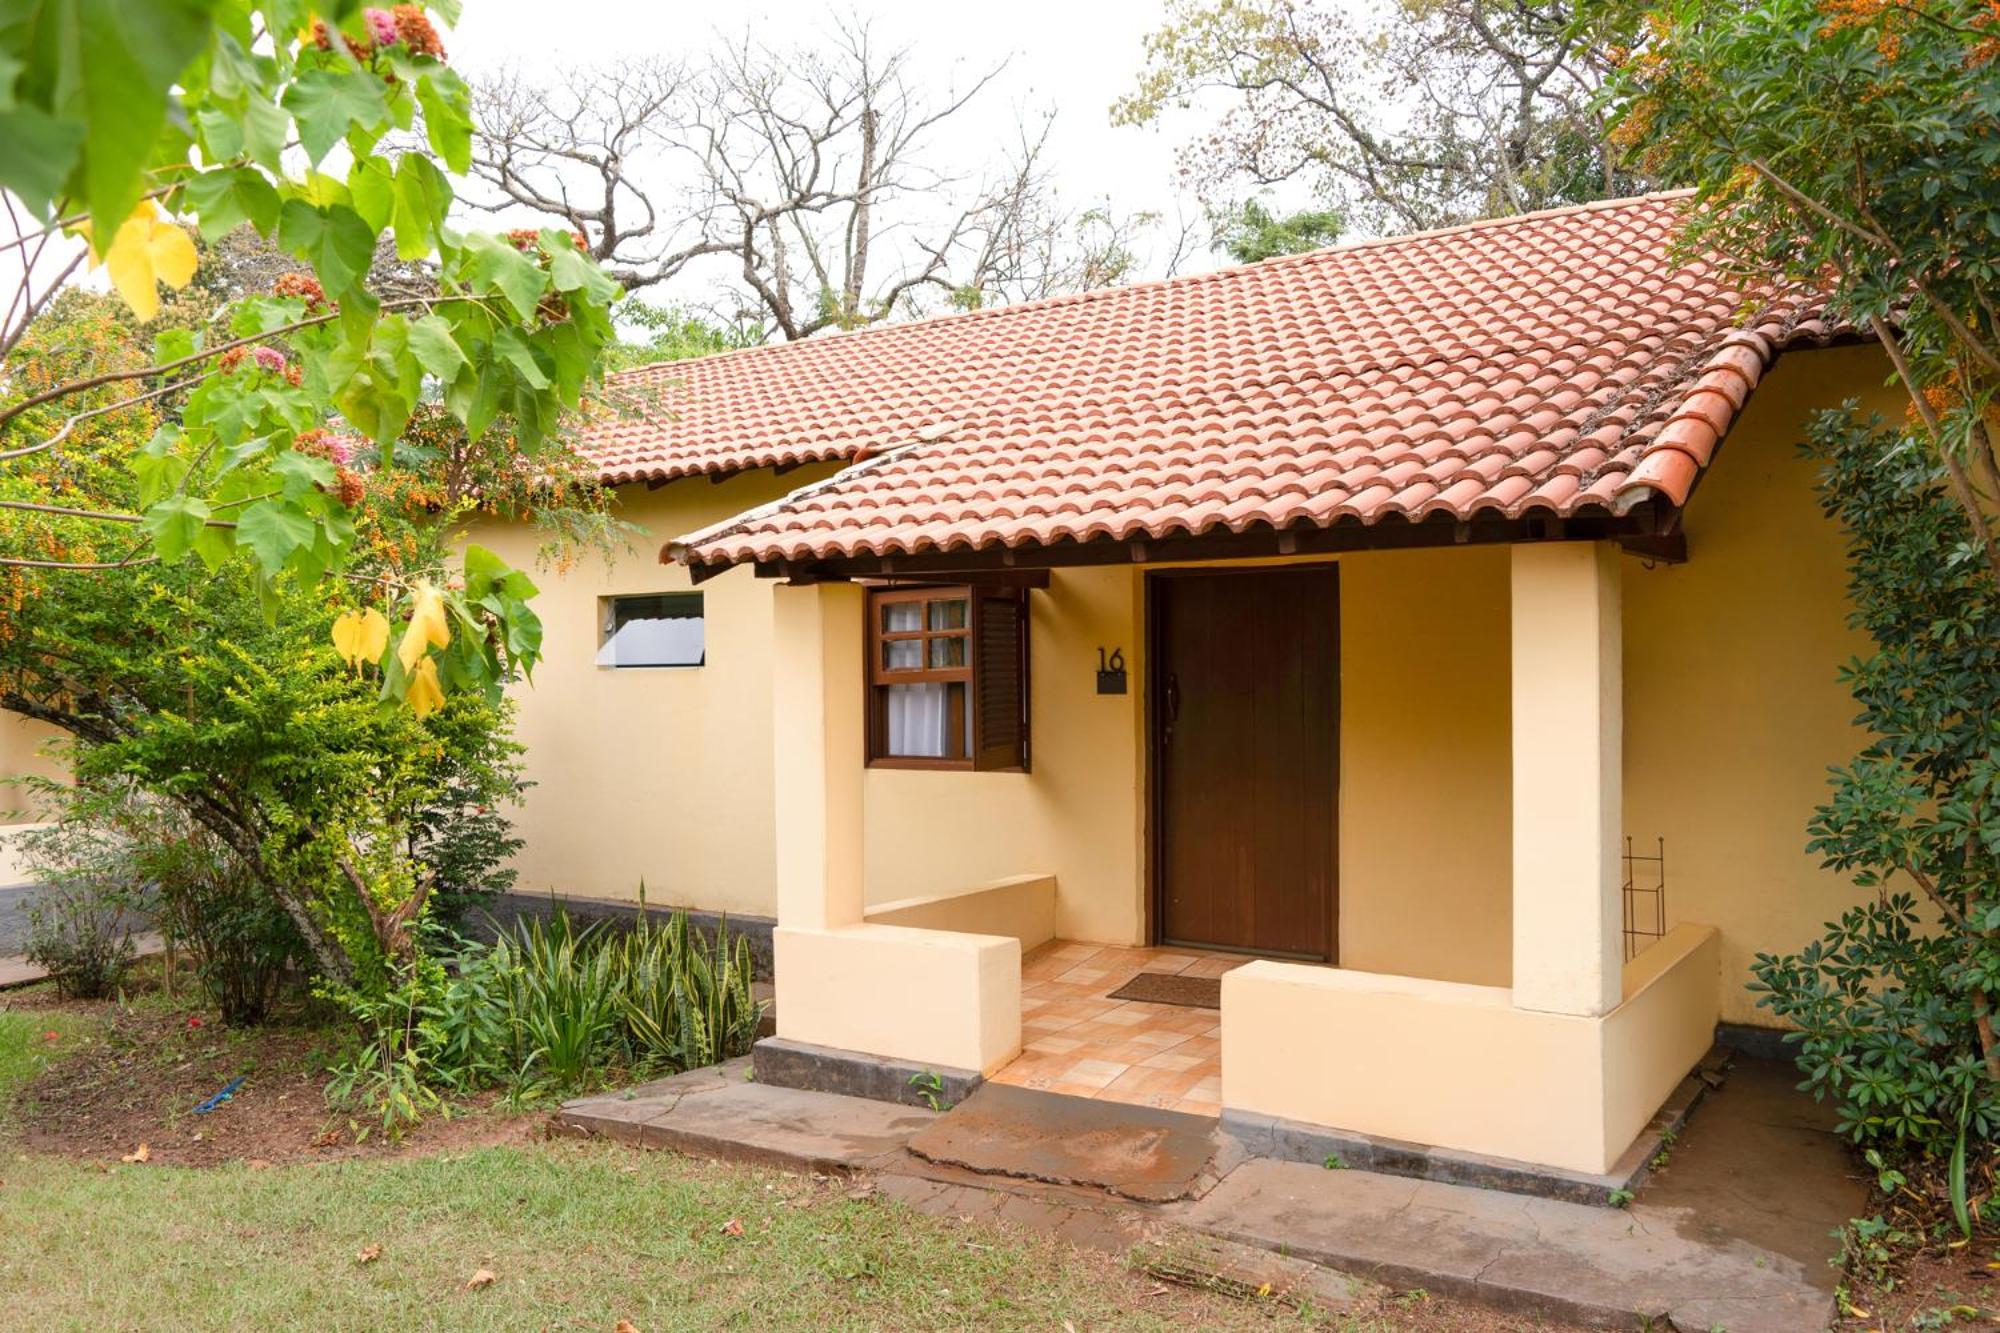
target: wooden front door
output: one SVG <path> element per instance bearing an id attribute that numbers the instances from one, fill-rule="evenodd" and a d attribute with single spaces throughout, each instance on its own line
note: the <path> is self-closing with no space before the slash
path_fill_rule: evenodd
<path id="1" fill-rule="evenodd" d="M 1315 567 L 1228 573 L 1159 572 L 1150 578 L 1155 934 L 1161 942 L 1334 962 L 1337 954 L 1338 584 L 1334 567 Z"/>

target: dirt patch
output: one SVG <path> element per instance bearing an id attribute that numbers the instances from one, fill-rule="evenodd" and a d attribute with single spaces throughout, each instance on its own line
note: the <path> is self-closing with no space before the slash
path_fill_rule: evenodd
<path id="1" fill-rule="evenodd" d="M 1936 1328 L 1955 1323 L 1992 1323 L 2000 1320 L 2000 1271 L 1991 1266 L 1997 1259 L 1995 1238 L 1977 1235 L 1971 1244 L 1945 1253 L 1923 1253 L 1904 1259 L 1881 1281 L 1857 1285 L 1848 1292 L 1848 1304 L 1838 1328 L 1875 1330 Z"/>
<path id="2" fill-rule="evenodd" d="M 150 1164 L 204 1167 L 239 1161 L 271 1164 L 387 1157 L 527 1140 L 540 1134 L 542 1117 L 508 1113 L 495 1096 L 481 1099 L 449 1118 L 431 1117 L 397 1142 L 328 1107 L 323 1094 L 331 1052 L 324 1031 L 297 1025 L 228 1030 L 209 1014 L 150 999 L 132 1005 L 53 1003 L 44 992 L 10 995 L 0 1004 L 12 1011 L 52 1011 L 94 1016 L 99 1022 L 88 1036 L 57 1038 L 62 1048 L 21 1094 L 13 1116 L 21 1144 L 32 1151 L 112 1164 L 144 1144 Z M 204 1114 L 194 1109 L 240 1078 L 232 1096 Z"/>

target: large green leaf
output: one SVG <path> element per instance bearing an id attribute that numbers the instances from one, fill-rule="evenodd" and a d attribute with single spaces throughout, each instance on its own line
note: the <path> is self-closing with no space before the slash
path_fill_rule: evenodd
<path id="1" fill-rule="evenodd" d="M 162 560 L 171 561 L 178 560 L 191 548 L 212 514 L 209 504 L 198 496 L 172 495 L 152 505 L 142 516 L 144 528 L 153 536 L 156 551 Z"/>
<path id="2" fill-rule="evenodd" d="M 277 190 L 258 172 L 247 167 L 201 173 L 188 179 L 183 187 L 185 203 L 194 213 L 203 236 L 213 241 L 245 222 L 267 235 L 278 221 L 281 204 Z"/>
<path id="3" fill-rule="evenodd" d="M 379 129 L 389 121 L 383 86 L 378 77 L 367 70 L 335 71 L 315 69 L 304 72 L 286 92 L 282 103 L 297 121 L 300 141 L 315 166 L 348 134 L 350 128 Z"/>
<path id="4" fill-rule="evenodd" d="M 449 324 L 436 314 L 428 314 L 413 323 L 410 330 L 409 347 L 427 372 L 449 385 L 468 362 L 465 355 L 453 335 Z"/>
<path id="5" fill-rule="evenodd" d="M 470 170 L 473 125 L 469 90 L 463 80 L 449 68 L 439 67 L 428 72 L 417 84 L 418 100 L 423 112 L 427 137 L 431 147 L 454 173 L 462 175 Z"/>
<path id="6" fill-rule="evenodd" d="M 548 283 L 548 275 L 525 255 L 501 238 L 484 234 L 474 234 L 466 238 L 467 267 L 474 283 L 482 289 L 499 291 L 523 320 L 532 319 Z"/>
<path id="7" fill-rule="evenodd" d="M 17 194 L 36 214 L 45 214 L 72 170 L 83 139 L 84 126 L 78 121 L 58 119 L 35 107 L 21 106 L 0 112 L 0 184 Z"/>
<path id="8" fill-rule="evenodd" d="M 314 540 L 315 528 L 311 519 L 295 507 L 270 500 L 263 500 L 246 507 L 237 520 L 236 537 L 238 545 L 250 549 L 266 572 L 274 574 L 284 569 L 291 556 Z"/>
<path id="9" fill-rule="evenodd" d="M 418 154 L 407 154 L 396 164 L 394 226 L 399 257 L 407 261 L 424 257 L 434 250 L 437 232 L 444 224 L 453 193 L 449 183 L 429 159 Z"/>
<path id="10" fill-rule="evenodd" d="M 68 177 L 67 192 L 83 202 L 104 245 L 145 191 L 143 174 L 159 146 L 167 120 L 169 92 L 177 76 L 200 53 L 211 32 L 213 0 L 44 0 L 8 29 L 10 49 L 17 34 L 26 38 L 29 66 L 17 90 L 22 104 L 34 106 L 82 133 L 80 155 Z M 14 189 L 16 181 L 0 176 L 0 184 Z M 44 129 L 43 152 L 48 151 L 50 130 Z"/>
<path id="11" fill-rule="evenodd" d="M 316 208 L 300 199 L 286 200 L 279 215 L 278 244 L 312 265 L 329 295 L 342 295 L 366 273 L 373 255 L 375 235 L 361 216 L 349 207 Z"/>

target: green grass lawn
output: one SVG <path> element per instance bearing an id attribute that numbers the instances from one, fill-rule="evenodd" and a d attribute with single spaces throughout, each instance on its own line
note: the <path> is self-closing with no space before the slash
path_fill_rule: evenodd
<path id="1" fill-rule="evenodd" d="M 8 1141 L 7 1106 L 50 1051 L 88 1037 L 86 1020 L 60 1020 L 46 1012 L 0 1013 L 0 1311 L 38 1328 L 612 1328 L 623 1318 L 640 1329 L 893 1328 L 1292 1328 L 1306 1323 L 1290 1312 L 1155 1286 L 1113 1260 L 1015 1229 L 930 1218 L 879 1200 L 850 1200 L 839 1184 L 598 1144 L 557 1142 L 414 1157 L 255 1169 L 94 1166 L 25 1153 Z M 490 1287 L 466 1289 L 481 1268 L 497 1275 Z M 381 1257 L 364 1264 L 356 1256 L 378 1245 Z"/>

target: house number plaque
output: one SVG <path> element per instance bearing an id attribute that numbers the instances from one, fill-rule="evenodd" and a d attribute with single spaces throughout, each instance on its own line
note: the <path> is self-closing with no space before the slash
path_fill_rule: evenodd
<path id="1" fill-rule="evenodd" d="M 1098 649 L 1097 693 L 1101 695 L 1123 695 L 1127 693 L 1127 675 L 1122 648 L 1112 648 L 1108 654 L 1101 645 Z"/>

